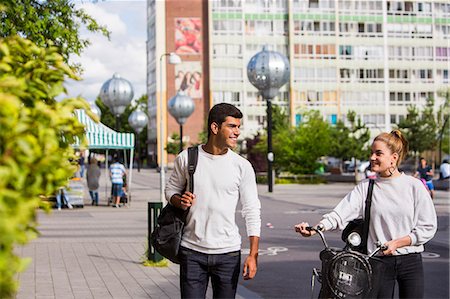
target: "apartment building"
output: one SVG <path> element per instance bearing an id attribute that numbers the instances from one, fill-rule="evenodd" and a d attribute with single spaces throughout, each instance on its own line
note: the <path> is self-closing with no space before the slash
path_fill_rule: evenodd
<path id="1" fill-rule="evenodd" d="M 202 50 L 197 57 L 203 71 L 202 82 L 201 113 L 206 114 L 211 105 L 221 102 L 235 103 L 244 113 L 242 136 L 252 136 L 265 127 L 266 115 L 266 101 L 258 96 L 258 92 L 248 81 L 246 71 L 248 60 L 265 46 L 289 57 L 291 73 L 290 82 L 281 88 L 278 97 L 272 102 L 287 109 L 292 125 L 298 125 L 305 111 L 311 109 L 319 110 L 332 125 L 340 119 L 345 121 L 348 111 L 353 110 L 375 132 L 388 130 L 405 116 L 409 105 L 423 106 L 427 98 L 434 97 L 436 107 L 443 103 L 438 91 L 449 88 L 450 52 L 450 1 L 445 0 L 411 1 L 357 0 L 224 0 L 207 1 L 195 0 L 182 1 L 192 10 L 197 7 L 196 13 L 187 9 L 175 12 L 174 1 L 149 1 L 149 32 L 153 30 L 154 36 L 149 35 L 148 43 L 155 46 L 149 49 L 149 109 L 155 112 L 158 92 L 158 67 L 154 67 L 161 53 L 176 51 L 171 39 L 174 20 L 169 18 L 161 19 L 160 15 L 197 19 L 202 26 L 201 34 Z M 169 85 L 176 80 L 174 70 L 169 70 L 163 79 Z M 191 61 L 194 56 L 180 52 L 183 60 Z M 193 118 L 187 121 L 199 123 L 199 119 Z M 191 137 L 194 141 L 196 132 L 191 132 Z M 176 91 L 168 89 L 167 94 L 172 94 Z M 169 122 L 168 131 L 174 130 Z"/>

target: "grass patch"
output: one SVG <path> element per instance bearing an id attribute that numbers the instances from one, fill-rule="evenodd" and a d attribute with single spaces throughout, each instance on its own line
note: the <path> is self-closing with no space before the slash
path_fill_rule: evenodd
<path id="1" fill-rule="evenodd" d="M 317 175 L 294 175 L 290 176 L 286 176 L 280 177 L 275 178 L 275 184 L 323 184 L 327 183 L 325 179 L 321 176 Z M 260 184 L 266 184 L 267 182 L 267 176 L 263 175 L 258 175 L 257 178 L 257 183 Z"/>
<path id="2" fill-rule="evenodd" d="M 164 258 L 160 261 L 156 262 L 148 259 L 149 255 L 149 253 L 148 242 L 144 244 L 145 248 L 145 252 L 144 255 L 140 258 L 142 265 L 148 267 L 168 267 L 170 261 Z"/>
<path id="3" fill-rule="evenodd" d="M 148 260 L 143 261 L 142 264 L 147 267 L 168 267 L 169 265 L 169 261 L 167 259 L 163 259 L 162 261 L 156 262 Z"/>

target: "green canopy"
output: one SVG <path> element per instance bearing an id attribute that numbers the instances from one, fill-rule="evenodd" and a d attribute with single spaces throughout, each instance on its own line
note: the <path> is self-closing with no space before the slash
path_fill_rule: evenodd
<path id="1" fill-rule="evenodd" d="M 75 111 L 77 117 L 80 122 L 85 125 L 86 129 L 85 133 L 88 141 L 88 149 L 133 149 L 135 142 L 133 133 L 120 133 L 115 131 L 101 123 L 96 123 L 86 114 L 84 110 L 79 109 Z M 79 148 L 79 142 L 73 145 L 75 148 Z"/>

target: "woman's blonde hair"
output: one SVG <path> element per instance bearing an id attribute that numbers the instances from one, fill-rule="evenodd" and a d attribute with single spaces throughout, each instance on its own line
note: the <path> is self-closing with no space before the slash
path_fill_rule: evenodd
<path id="1" fill-rule="evenodd" d="M 408 143 L 406 139 L 401 132 L 402 131 L 396 130 L 394 130 L 389 133 L 384 132 L 380 134 L 374 139 L 374 143 L 376 141 L 380 141 L 384 142 L 391 151 L 393 153 L 397 153 L 399 157 L 396 163 L 398 167 L 400 164 L 406 156 L 408 151 Z"/>

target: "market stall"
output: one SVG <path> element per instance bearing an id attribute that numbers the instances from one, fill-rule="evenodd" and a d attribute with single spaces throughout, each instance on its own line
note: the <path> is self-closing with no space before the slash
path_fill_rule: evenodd
<path id="1" fill-rule="evenodd" d="M 108 161 L 109 150 L 123 150 L 125 159 L 124 160 L 126 167 L 127 153 L 129 149 L 129 172 L 127 178 L 128 194 L 129 202 L 131 202 L 131 193 L 132 173 L 134 149 L 135 141 L 133 133 L 119 133 L 108 127 L 100 122 L 98 123 L 93 120 L 86 114 L 84 110 L 76 110 L 75 112 L 78 119 L 81 123 L 85 125 L 85 132 L 88 143 L 88 150 L 102 149 L 106 151 L 106 157 L 105 161 L 106 165 L 105 170 L 105 178 L 109 178 L 108 171 L 109 168 Z M 106 180 L 105 189 L 105 197 L 108 198 L 111 185 L 108 179 Z M 75 149 L 80 148 L 80 142 L 76 142 L 73 146 Z"/>

